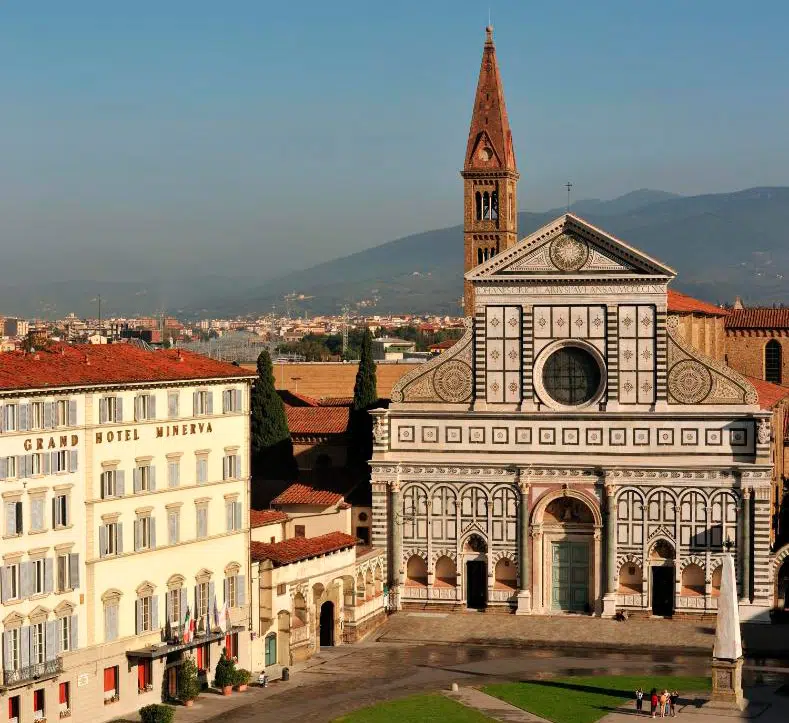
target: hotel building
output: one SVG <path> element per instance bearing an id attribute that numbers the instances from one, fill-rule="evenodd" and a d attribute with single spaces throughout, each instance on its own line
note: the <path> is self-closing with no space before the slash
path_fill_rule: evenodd
<path id="1" fill-rule="evenodd" d="M 149 351 L 127 344 L 78 347 L 56 346 L 34 353 L 5 353 L 0 364 L 0 488 L 3 497 L 1 593 L 2 663 L 0 702 L 11 721 L 26 722 L 78 712 L 80 720 L 105 720 L 132 713 L 141 706 L 176 695 L 177 666 L 191 654 L 208 681 L 224 646 L 246 667 L 249 655 L 248 569 L 249 429 L 249 371 L 182 351 Z M 181 629 L 188 608 L 198 627 L 194 640 L 184 644 Z M 219 631 L 214 613 L 228 604 L 231 623 Z"/>

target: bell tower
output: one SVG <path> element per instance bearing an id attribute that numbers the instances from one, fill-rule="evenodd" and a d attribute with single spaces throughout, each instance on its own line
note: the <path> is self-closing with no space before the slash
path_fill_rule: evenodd
<path id="1" fill-rule="evenodd" d="M 464 182 L 464 273 L 517 243 L 517 201 L 516 188 L 519 175 L 517 169 L 513 144 L 493 38 L 493 28 L 488 25 L 472 115 L 462 175 Z M 464 315 L 469 316 L 474 314 L 473 290 L 469 282 L 464 281 Z"/>

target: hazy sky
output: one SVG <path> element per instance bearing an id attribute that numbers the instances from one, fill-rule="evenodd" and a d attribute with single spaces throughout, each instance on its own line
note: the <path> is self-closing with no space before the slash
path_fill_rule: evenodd
<path id="1" fill-rule="evenodd" d="M 103 264 L 116 264 L 118 276 L 132 276 L 159 260 L 182 259 L 183 268 L 255 273 L 244 260 L 264 257 L 265 275 L 303 266 L 417 231 L 460 223 L 462 204 L 459 176 L 490 4 L 521 176 L 520 208 L 540 210 L 564 203 L 564 181 L 573 180 L 577 198 L 612 197 L 643 186 L 688 194 L 789 184 L 789 43 L 789 4 L 782 0 L 692 0 L 434 1 L 411 2 L 224 0 L 5 0 L 0 5 L 0 234 L 6 275 L 17 271 L 16 256 L 36 252 L 47 267 L 99 274 Z"/>

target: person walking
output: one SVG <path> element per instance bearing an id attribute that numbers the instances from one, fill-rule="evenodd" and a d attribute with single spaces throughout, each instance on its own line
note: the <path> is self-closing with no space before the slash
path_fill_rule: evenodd
<path id="1" fill-rule="evenodd" d="M 660 718 L 665 717 L 666 713 L 667 704 L 668 698 L 667 690 L 664 689 L 663 693 L 661 694 L 659 699 L 660 713 Z"/>
<path id="2" fill-rule="evenodd" d="M 654 688 L 650 692 L 651 715 L 652 718 L 655 718 L 659 700 L 656 689 Z"/>
<path id="3" fill-rule="evenodd" d="M 670 699 L 671 697 L 671 715 L 674 716 L 676 715 L 679 698 L 679 692 L 675 689 L 671 694 Z"/>
<path id="4" fill-rule="evenodd" d="M 639 715 L 642 713 L 643 701 L 644 694 L 642 688 L 638 687 L 635 694 L 636 698 L 636 710 Z"/>

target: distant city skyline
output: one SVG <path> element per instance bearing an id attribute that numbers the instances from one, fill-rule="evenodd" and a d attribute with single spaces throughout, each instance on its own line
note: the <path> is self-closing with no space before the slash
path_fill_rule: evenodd
<path id="1" fill-rule="evenodd" d="M 105 277 L 109 266 L 120 280 L 135 279 L 161 261 L 178 260 L 186 275 L 227 269 L 271 277 L 412 233 L 461 223 L 462 191 L 459 177 L 489 6 L 457 1 L 372 5 L 354 0 L 329 6 L 315 2 L 275 4 L 238 0 L 229 7 L 202 0 L 118 4 L 87 0 L 50 2 L 5 4 L 0 12 L 0 55 L 4 113 L 0 145 L 0 207 L 5 260 L 0 282 L 15 283 L 30 270 L 29 253 L 41 253 L 38 273 L 68 279 Z M 665 2 L 649 7 L 612 0 L 604 5 L 586 2 L 512 4 L 489 2 L 521 177 L 520 209 L 539 210 L 565 205 L 567 180 L 573 182 L 573 199 L 610 198 L 645 186 L 686 195 L 767 185 L 789 185 L 784 31 L 789 12 L 784 3 L 762 2 L 758 11 L 733 1 Z M 262 249 L 267 263 L 254 271 L 244 267 L 244 258 Z"/>

